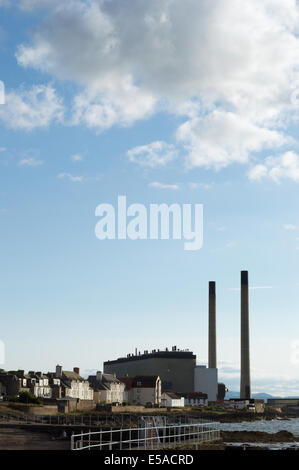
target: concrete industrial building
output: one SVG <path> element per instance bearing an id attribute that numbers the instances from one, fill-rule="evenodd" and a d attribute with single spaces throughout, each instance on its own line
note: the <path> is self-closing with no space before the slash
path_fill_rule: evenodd
<path id="1" fill-rule="evenodd" d="M 218 382 L 218 372 L 217 368 L 208 368 L 203 365 L 197 365 L 194 370 L 194 392 L 201 392 L 208 395 L 208 402 L 217 402 Z"/>
<path id="2" fill-rule="evenodd" d="M 209 367 L 202 365 L 196 365 L 196 356 L 188 350 L 179 350 L 175 345 L 170 352 L 166 347 L 166 351 L 154 350 L 150 352 L 146 351 L 142 354 L 135 349 L 135 354 L 129 354 L 124 358 L 120 358 L 116 360 L 104 362 L 104 373 L 114 374 L 118 377 L 133 377 L 137 375 L 157 375 L 161 378 L 162 384 L 162 392 L 169 391 L 180 393 L 200 392 L 207 395 L 209 402 L 216 402 L 218 393 L 218 374 L 216 354 L 216 283 L 212 280 L 209 284 L 209 348 L 208 361 Z"/>
<path id="3" fill-rule="evenodd" d="M 136 350 L 134 354 L 128 354 L 127 357 L 104 363 L 104 372 L 114 374 L 118 377 L 133 377 L 137 375 L 159 375 L 162 381 L 162 391 L 170 391 L 181 393 L 200 392 L 207 395 L 209 402 L 223 401 L 227 390 L 224 384 L 218 384 L 216 318 L 216 281 L 209 281 L 209 298 L 208 357 L 208 367 L 201 365 L 196 365 L 196 356 L 188 350 L 179 350 L 175 345 L 170 352 L 166 347 L 166 351 L 154 350 L 150 352 L 146 351 L 142 354 Z M 249 330 L 249 312 L 248 271 L 241 271 L 241 366 L 240 397 L 244 400 L 251 400 L 250 369 Z"/>
<path id="4" fill-rule="evenodd" d="M 118 377 L 133 377 L 137 375 L 159 375 L 162 382 L 162 392 L 167 391 L 173 391 L 179 393 L 201 392 L 207 395 L 209 401 L 214 402 L 217 400 L 218 382 L 218 372 L 216 368 L 208 368 L 203 365 L 196 366 L 196 357 L 191 351 L 180 351 L 174 346 L 171 351 L 153 351 L 149 354 L 146 350 L 144 354 L 128 355 L 127 358 L 120 358 L 114 361 L 108 361 L 104 363 L 104 372 L 114 374 Z"/>
<path id="5" fill-rule="evenodd" d="M 158 350 L 146 351 L 142 354 L 135 351 L 135 354 L 129 354 L 124 358 L 120 358 L 116 360 L 104 362 L 104 373 L 112 374 L 116 374 L 116 377 L 134 377 L 139 375 L 148 376 L 156 375 L 160 377 L 162 382 L 162 391 L 171 390 L 177 392 L 187 392 L 194 391 L 194 371 L 196 364 L 196 356 L 188 350 L 179 350 L 175 345 L 170 352 L 167 348 L 163 351 Z"/>

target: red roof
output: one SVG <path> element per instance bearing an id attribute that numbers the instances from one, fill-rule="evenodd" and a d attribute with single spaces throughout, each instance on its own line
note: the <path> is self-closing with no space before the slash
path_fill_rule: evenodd
<path id="1" fill-rule="evenodd" d="M 132 386 L 133 378 L 127 377 L 123 377 L 125 378 L 119 378 L 119 380 L 125 384 L 125 391 L 131 390 Z"/>

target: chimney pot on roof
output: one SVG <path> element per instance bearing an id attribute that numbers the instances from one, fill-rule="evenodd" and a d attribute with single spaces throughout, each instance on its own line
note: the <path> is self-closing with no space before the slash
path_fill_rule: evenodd
<path id="1" fill-rule="evenodd" d="M 58 365 L 56 367 L 56 375 L 57 377 L 61 377 L 62 375 L 62 366 Z"/>
<path id="2" fill-rule="evenodd" d="M 78 367 L 74 367 L 73 369 L 73 373 L 74 372 L 79 375 L 80 375 L 80 369 Z"/>
<path id="3" fill-rule="evenodd" d="M 102 372 L 101 371 L 97 371 L 96 376 L 97 381 L 101 382 L 102 380 Z"/>

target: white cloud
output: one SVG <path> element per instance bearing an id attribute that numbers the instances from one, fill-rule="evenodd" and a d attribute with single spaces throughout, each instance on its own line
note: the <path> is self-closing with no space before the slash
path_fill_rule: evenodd
<path id="1" fill-rule="evenodd" d="M 61 173 L 56 176 L 60 179 L 67 179 L 72 182 L 81 182 L 85 179 L 84 178 L 83 176 L 75 176 L 69 173 Z"/>
<path id="2" fill-rule="evenodd" d="M 253 181 L 253 180 L 257 180 L 258 181 L 267 176 L 268 170 L 266 166 L 262 164 L 258 164 L 256 165 L 250 169 L 249 174 L 249 179 Z"/>
<path id="3" fill-rule="evenodd" d="M 2 153 L 6 151 L 6 148 L 5 147 L 1 147 L 0 149 L 0 153 Z"/>
<path id="4" fill-rule="evenodd" d="M 0 106 L 0 120 L 8 127 L 14 129 L 23 129 L 29 131 L 35 128 L 44 128 L 49 126 L 52 121 L 61 121 L 63 117 L 63 106 L 54 89 L 51 85 L 37 85 L 28 90 L 21 89 L 12 91 L 6 93 L 6 104 Z"/>
<path id="5" fill-rule="evenodd" d="M 83 124 L 90 128 L 93 128 L 100 131 L 107 129 L 115 125 L 128 126 L 132 124 L 137 120 L 146 118 L 150 116 L 154 110 L 155 104 L 155 98 L 150 94 L 133 85 L 131 77 L 126 77 L 120 84 L 112 77 L 107 77 L 107 83 L 102 83 L 101 91 L 96 90 L 83 92 L 75 97 L 72 110 L 73 114 L 72 124 L 75 125 Z"/>
<path id="6" fill-rule="evenodd" d="M 137 0 L 126 0 L 115 2 L 108 0 L 64 0 L 43 3 L 48 6 L 47 18 L 33 35 L 29 43 L 19 45 L 17 59 L 20 65 L 44 71 L 64 80 L 76 81 L 84 89 L 74 98 L 73 123 L 86 125 L 97 130 L 107 129 L 114 125 L 129 125 L 162 109 L 188 118 L 178 131 L 178 140 L 186 148 L 188 165 L 219 169 L 233 163 L 246 163 L 252 154 L 268 148 L 276 148 L 287 141 L 287 124 L 297 112 L 297 103 L 293 103 L 291 96 L 296 87 L 297 73 L 299 63 L 298 8 L 296 0 L 252 0 L 248 3 L 237 0 L 184 0 L 152 0 L 148 2 Z M 22 0 L 22 7 L 31 8 L 42 4 L 42 0 Z"/>
<path id="7" fill-rule="evenodd" d="M 165 165 L 172 160 L 177 157 L 177 152 L 174 146 L 161 141 L 156 141 L 146 145 L 136 147 L 128 151 L 127 154 L 130 161 L 138 164 L 142 166 L 154 167 L 161 166 Z"/>
<path id="8" fill-rule="evenodd" d="M 275 157 L 270 157 L 266 158 L 264 164 L 260 164 L 253 167 L 249 172 L 249 178 L 252 180 L 260 180 L 264 178 L 270 179 L 278 183 L 285 179 L 289 179 L 295 182 L 299 182 L 299 155 L 294 152 L 290 151 Z"/>
<path id="9" fill-rule="evenodd" d="M 296 230 L 296 226 L 293 224 L 284 224 L 284 226 L 283 226 L 285 230 L 290 231 Z"/>
<path id="10" fill-rule="evenodd" d="M 213 187 L 213 183 L 201 183 L 189 182 L 188 185 L 189 188 L 193 190 L 200 189 L 198 188 L 202 189 L 209 190 Z"/>
<path id="11" fill-rule="evenodd" d="M 75 154 L 70 157 L 73 162 L 78 162 L 83 161 L 83 159 L 82 155 L 78 154 Z"/>
<path id="12" fill-rule="evenodd" d="M 167 189 L 174 190 L 179 190 L 179 185 L 175 184 L 166 184 L 158 182 L 151 182 L 153 183 L 149 183 L 149 187 L 165 190 L 169 190 Z"/>
<path id="13" fill-rule="evenodd" d="M 177 135 L 178 141 L 184 144 L 188 152 L 188 165 L 192 167 L 203 166 L 208 168 L 212 167 L 219 169 L 235 162 L 245 163 L 249 160 L 249 155 L 253 152 L 257 152 L 266 148 L 271 148 L 282 145 L 285 141 L 285 137 L 281 134 L 275 131 L 260 127 L 254 124 L 247 118 L 235 113 L 218 110 L 214 110 L 208 116 L 197 118 L 187 121 L 178 128 Z"/>
<path id="14" fill-rule="evenodd" d="M 299 393 L 299 383 L 298 379 L 287 374 L 277 374 L 261 368 L 251 367 L 252 385 L 252 393 L 264 392 L 278 396 L 285 396 L 289 395 L 294 396 Z M 221 361 L 218 368 L 219 381 L 223 381 L 228 387 L 230 391 L 239 391 L 240 383 L 240 367 L 238 363 L 234 362 L 225 362 Z"/>
<path id="15" fill-rule="evenodd" d="M 44 162 L 40 160 L 36 160 L 35 158 L 31 157 L 29 158 L 25 158 L 21 160 L 18 164 L 18 166 L 25 167 L 34 167 L 41 166 Z"/>

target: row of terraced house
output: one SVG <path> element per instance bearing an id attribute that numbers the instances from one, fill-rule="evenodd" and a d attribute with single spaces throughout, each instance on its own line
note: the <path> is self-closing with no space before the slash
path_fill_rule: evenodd
<path id="1" fill-rule="evenodd" d="M 55 372 L 46 373 L 31 371 L 27 373 L 23 370 L 4 372 L 0 371 L 0 398 L 4 400 L 18 396 L 23 392 L 29 392 L 38 397 L 43 398 L 44 403 L 50 404 L 54 402 L 58 404 L 59 411 L 71 411 L 78 408 L 78 402 L 81 408 L 90 408 L 99 404 L 105 405 L 110 404 L 120 405 L 125 404 L 149 406 L 180 407 L 187 405 L 192 406 L 204 406 L 208 404 L 207 395 L 201 393 L 179 394 L 161 391 L 161 380 L 159 376 L 143 376 L 118 378 L 111 374 L 105 374 L 99 371 L 94 375 L 90 375 L 87 380 L 81 377 L 79 368 L 75 367 L 72 371 L 67 371 L 57 364 Z"/>

